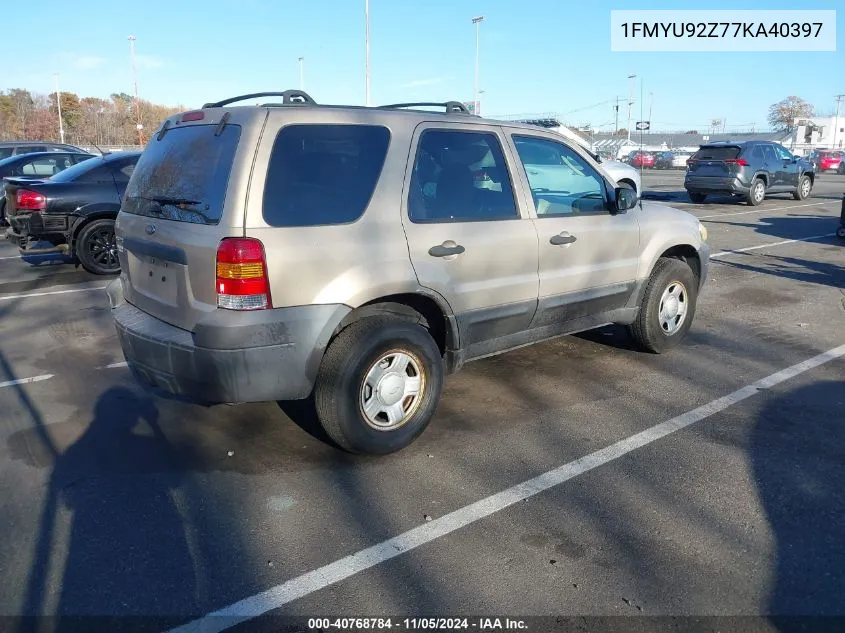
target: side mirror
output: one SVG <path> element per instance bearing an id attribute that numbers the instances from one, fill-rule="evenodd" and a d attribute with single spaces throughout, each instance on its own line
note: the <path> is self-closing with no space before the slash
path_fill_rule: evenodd
<path id="1" fill-rule="evenodd" d="M 627 187 L 615 187 L 615 194 L 614 213 L 623 213 L 635 207 L 637 203 L 638 197 L 636 192 L 634 189 Z"/>

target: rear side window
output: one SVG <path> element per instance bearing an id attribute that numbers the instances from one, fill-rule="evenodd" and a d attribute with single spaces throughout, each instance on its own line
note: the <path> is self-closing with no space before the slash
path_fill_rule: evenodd
<path id="1" fill-rule="evenodd" d="M 195 125 L 168 129 L 160 141 L 156 135 L 149 142 L 131 174 L 121 211 L 128 213 L 191 223 L 216 225 L 221 220 L 228 181 L 241 132 L 240 125 L 228 124 L 218 132 L 218 125 Z M 116 178 L 126 178 L 129 173 L 115 173 Z"/>
<path id="2" fill-rule="evenodd" d="M 718 161 L 722 160 L 735 159 L 740 155 L 740 148 L 736 146 L 716 146 L 714 147 L 703 147 L 699 149 L 693 157 L 697 160 L 713 160 Z"/>
<path id="3" fill-rule="evenodd" d="M 269 226 L 280 227 L 332 225 L 351 223 L 361 217 L 369 204 L 384 164 L 390 138 L 388 129 L 381 126 L 357 125 L 316 125 L 288 125 L 280 131 L 274 143 L 267 174 L 263 200 L 263 219 Z"/>

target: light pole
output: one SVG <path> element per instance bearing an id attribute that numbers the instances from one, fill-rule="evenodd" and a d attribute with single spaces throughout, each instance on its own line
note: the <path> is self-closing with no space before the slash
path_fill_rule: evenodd
<path id="1" fill-rule="evenodd" d="M 631 125 L 632 107 L 633 101 L 634 79 L 638 76 L 635 74 L 631 74 L 627 77 L 630 81 L 629 87 L 628 110 L 627 138 L 628 141 L 630 141 L 631 135 Z"/>
<path id="2" fill-rule="evenodd" d="M 300 82 L 300 90 L 304 90 L 304 62 L 305 58 L 301 56 L 298 59 L 299 66 Z"/>
<path id="3" fill-rule="evenodd" d="M 837 140 L 837 134 L 839 126 L 839 118 L 840 108 L 843 98 L 845 98 L 845 95 L 839 94 L 841 95 L 836 95 L 836 99 L 837 105 L 836 112 L 834 120 L 834 130 L 832 146 L 834 148 L 838 147 L 836 144 Z"/>
<path id="4" fill-rule="evenodd" d="M 648 120 L 650 123 L 652 118 L 653 100 L 653 92 L 648 93 L 650 97 L 649 108 L 649 116 Z"/>
<path id="5" fill-rule="evenodd" d="M 370 57 L 369 34 L 370 30 L 369 15 L 369 0 L 365 0 L 365 105 L 369 107 L 371 105 L 370 98 Z"/>
<path id="6" fill-rule="evenodd" d="M 479 73 L 480 29 L 480 23 L 484 20 L 484 16 L 478 16 L 471 19 L 476 28 L 475 67 L 474 87 L 473 114 L 480 114 L 474 110 L 476 110 L 478 105 L 479 91 Z"/>
<path id="7" fill-rule="evenodd" d="M 65 142 L 65 138 L 63 126 L 61 107 L 61 94 L 59 88 L 58 73 L 54 73 L 55 87 L 57 106 L 59 126 L 60 142 L 63 143 Z"/>
<path id="8" fill-rule="evenodd" d="M 130 59 L 133 78 L 134 90 L 134 95 L 136 111 L 136 117 L 137 121 L 136 126 L 138 137 L 138 141 L 139 145 L 143 146 L 143 137 L 142 133 L 143 127 L 141 120 L 140 104 L 139 100 L 138 91 L 137 73 L 135 61 L 135 45 L 136 37 L 131 34 L 127 37 L 130 43 Z"/>

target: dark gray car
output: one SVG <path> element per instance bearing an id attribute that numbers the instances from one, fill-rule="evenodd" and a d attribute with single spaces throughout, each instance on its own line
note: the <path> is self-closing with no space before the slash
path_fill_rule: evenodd
<path id="1" fill-rule="evenodd" d="M 8 158 L 12 156 L 37 152 L 46 152 L 50 151 L 70 153 L 87 153 L 82 149 L 72 145 L 52 142 L 38 141 L 6 141 L 0 143 L 0 160 Z"/>
<path id="2" fill-rule="evenodd" d="M 703 145 L 689 161 L 684 186 L 693 202 L 702 204 L 708 194 L 729 194 L 743 197 L 750 206 L 760 205 L 768 193 L 791 193 L 796 200 L 803 200 L 809 196 L 813 186 L 815 175 L 811 164 L 804 159 L 793 155 L 780 144 L 762 141 L 749 141 L 740 143 L 722 142 Z"/>

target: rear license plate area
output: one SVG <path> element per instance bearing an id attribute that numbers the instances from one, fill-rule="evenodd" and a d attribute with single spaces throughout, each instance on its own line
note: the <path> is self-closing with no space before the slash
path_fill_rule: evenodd
<path id="1" fill-rule="evenodd" d="M 129 273 L 132 286 L 142 294 L 158 301 L 173 306 L 178 305 L 177 265 L 159 258 L 148 256 L 138 256 L 129 252 Z"/>

